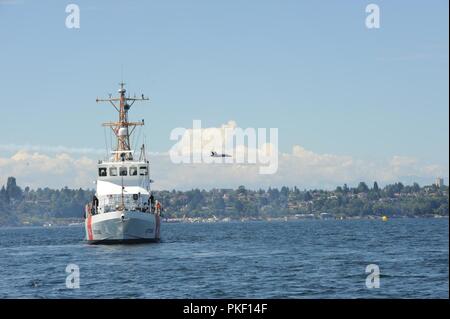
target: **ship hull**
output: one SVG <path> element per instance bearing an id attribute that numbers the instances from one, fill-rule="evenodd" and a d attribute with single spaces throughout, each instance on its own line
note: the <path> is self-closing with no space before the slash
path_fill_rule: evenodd
<path id="1" fill-rule="evenodd" d="M 153 214 L 140 212 L 128 211 L 116 211 L 88 216 L 85 222 L 86 239 L 89 244 L 127 244 L 151 242 L 159 242 L 159 218 Z"/>

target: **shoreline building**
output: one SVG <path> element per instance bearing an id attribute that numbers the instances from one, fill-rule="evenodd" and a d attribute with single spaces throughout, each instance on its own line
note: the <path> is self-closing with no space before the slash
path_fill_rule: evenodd
<path id="1" fill-rule="evenodd" d="M 444 186 L 444 179 L 440 177 L 437 177 L 435 183 L 435 185 L 439 188 L 443 186 Z"/>

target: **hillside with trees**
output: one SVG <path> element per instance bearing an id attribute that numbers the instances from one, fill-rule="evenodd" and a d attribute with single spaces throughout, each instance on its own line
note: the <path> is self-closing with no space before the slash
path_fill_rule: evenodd
<path id="1" fill-rule="evenodd" d="M 357 187 L 340 186 L 333 190 L 301 190 L 297 187 L 291 188 L 287 187 L 251 190 L 241 186 L 237 189 L 219 189 L 205 190 L 195 189 L 187 191 L 154 191 L 154 197 L 162 202 L 164 209 L 164 218 L 212 218 L 221 219 L 226 218 L 238 220 L 243 219 L 262 219 L 282 217 L 303 218 L 360 218 L 385 216 L 396 217 L 432 217 L 449 215 L 449 203 L 448 186 L 438 187 L 434 185 L 420 187 L 417 183 L 410 185 L 396 183 L 380 188 L 376 182 L 370 187 L 362 181 Z M 58 190 L 46 188 L 31 189 L 18 186 L 14 177 L 9 177 L 0 190 L 0 225 L 41 225 L 45 222 L 57 223 L 61 222 L 82 221 L 85 203 L 92 200 L 93 190 L 63 188 Z"/>

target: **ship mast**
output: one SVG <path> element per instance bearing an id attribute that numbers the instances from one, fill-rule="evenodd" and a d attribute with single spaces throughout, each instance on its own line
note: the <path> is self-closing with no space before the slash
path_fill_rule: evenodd
<path id="1" fill-rule="evenodd" d="M 119 122 L 111 122 L 103 123 L 103 126 L 110 127 L 117 138 L 116 150 L 114 152 L 114 161 L 127 160 L 134 160 L 130 146 L 130 137 L 136 127 L 144 125 L 144 120 L 141 122 L 128 122 L 128 112 L 133 104 L 137 101 L 145 101 L 150 99 L 142 94 L 140 99 L 135 97 L 131 98 L 125 96 L 126 91 L 124 87 L 125 83 L 121 82 L 118 92 L 121 95 L 117 98 L 112 98 L 111 96 L 107 99 L 96 99 L 96 103 L 103 102 L 110 102 L 119 114 Z M 116 105 L 118 101 L 119 106 Z"/>

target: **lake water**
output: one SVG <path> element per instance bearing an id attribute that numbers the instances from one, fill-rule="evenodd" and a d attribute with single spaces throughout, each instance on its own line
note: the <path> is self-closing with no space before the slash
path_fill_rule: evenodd
<path id="1" fill-rule="evenodd" d="M 161 232 L 163 241 L 157 244 L 93 246 L 83 243 L 84 229 L 79 227 L 21 228 L 0 228 L 0 298 L 392 298 L 449 298 L 449 219 L 392 219 L 387 222 L 371 220 L 261 222 L 238 222 L 207 224 L 163 223 Z M 80 268 L 80 289 L 66 288 L 66 265 L 73 263 Z M 380 272 L 380 288 L 366 288 L 366 267 L 369 263 L 378 265 Z"/>

